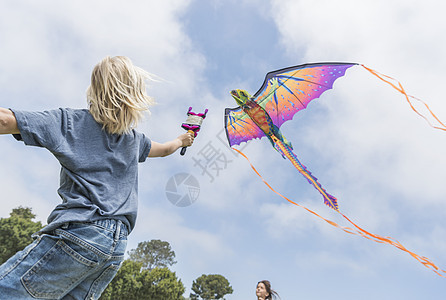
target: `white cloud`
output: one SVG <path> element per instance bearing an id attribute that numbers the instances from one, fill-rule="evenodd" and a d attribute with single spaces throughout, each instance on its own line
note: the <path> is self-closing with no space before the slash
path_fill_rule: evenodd
<path id="1" fill-rule="evenodd" d="M 416 209 L 443 203 L 445 188 L 441 183 L 445 159 L 440 149 L 446 147 L 442 134 L 431 128 L 411 110 L 404 97 L 360 67 L 348 70 L 345 77 L 338 80 L 333 90 L 325 94 L 303 113 L 310 114 L 319 109 L 320 116 L 308 117 L 312 123 L 302 126 L 290 125 L 291 129 L 302 128 L 306 131 L 299 134 L 311 152 L 318 155 L 322 166 L 329 166 L 330 176 L 345 199 L 340 199 L 340 206 L 347 202 L 348 207 L 367 208 L 364 213 L 369 214 L 379 206 L 389 207 L 403 205 L 412 206 Z M 440 37 L 446 26 L 441 20 L 441 4 L 435 1 L 426 1 L 421 5 L 414 1 L 346 1 L 273 1 L 275 19 L 284 45 L 290 58 L 296 58 L 297 62 L 334 60 L 360 62 L 385 73 L 389 73 L 401 81 L 408 92 L 426 100 L 440 117 L 445 116 L 446 106 L 442 100 L 441 84 L 446 78 L 443 71 L 445 43 Z M 374 216 L 381 222 L 383 215 Z M 304 57 L 298 56 L 304 50 Z"/>
<path id="2" fill-rule="evenodd" d="M 13 208 L 20 206 L 27 207 L 31 207 L 33 212 L 36 216 L 35 221 L 41 221 L 43 225 L 46 224 L 46 218 L 50 212 L 58 202 L 57 198 L 58 176 L 58 165 L 49 153 L 45 153 L 42 149 L 31 151 L 25 148 L 23 144 L 16 141 L 10 136 L 5 136 L 0 138 L 0 149 L 4 158 L 1 164 L 1 170 L 0 175 L 2 207 L 0 218 L 8 217 Z"/>
<path id="3" fill-rule="evenodd" d="M 201 261 L 205 265 L 207 256 L 208 259 L 215 256 L 223 258 L 232 255 L 232 250 L 223 241 L 221 237 L 204 229 L 193 229 L 181 216 L 173 207 L 167 209 L 158 208 L 153 204 L 149 207 L 142 207 L 139 212 L 138 226 L 133 233 L 132 240 L 139 241 L 150 239 L 157 238 L 173 242 L 173 248 L 184 253 L 192 251 L 197 254 L 197 261 Z"/>
<path id="4" fill-rule="evenodd" d="M 61 2 L 49 0 L 37 3 L 30 1 L 17 1 L 3 7 L 0 13 L 0 33 L 3 55 L 8 58 L 1 61 L 2 73 L 1 84 L 9 88 L 14 95 L 21 94 L 15 91 L 25 88 L 28 98 L 23 97 L 22 102 L 34 101 L 52 107 L 55 97 L 60 105 L 75 106 L 85 106 L 84 92 L 89 83 L 90 72 L 93 66 L 106 55 L 127 55 L 138 65 L 168 80 L 175 81 L 176 90 L 188 95 L 195 85 L 196 71 L 201 69 L 203 62 L 201 56 L 193 52 L 188 38 L 184 33 L 179 19 L 190 1 L 132 1 L 124 5 L 119 1 L 77 1 Z M 33 98 L 29 99 L 31 87 L 34 92 Z"/>

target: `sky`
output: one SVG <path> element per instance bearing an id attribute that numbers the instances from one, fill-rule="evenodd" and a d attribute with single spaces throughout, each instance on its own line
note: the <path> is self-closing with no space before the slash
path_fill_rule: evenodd
<path id="1" fill-rule="evenodd" d="M 193 280 L 204 274 L 221 274 L 227 278 L 235 291 L 225 299 L 254 300 L 257 281 L 267 279 L 283 299 L 435 299 L 444 295 L 446 281 L 399 249 L 345 233 L 274 194 L 255 174 L 247 161 L 228 148 L 224 131 L 224 108 L 237 106 L 228 91 L 238 87 L 254 94 L 260 87 L 267 72 L 290 66 L 313 62 L 353 62 L 363 64 L 399 80 L 408 93 L 424 100 L 442 121 L 446 121 L 446 105 L 442 88 L 445 81 L 446 22 L 443 16 L 446 4 L 440 1 L 386 0 L 226 0 L 103 1 L 5 0 L 0 2 L 0 106 L 24 110 L 43 110 L 61 107 L 86 108 L 85 94 L 93 66 L 105 56 L 124 55 L 130 57 L 135 64 L 158 76 L 160 80 L 149 84 L 148 91 L 158 103 L 138 129 L 155 141 L 164 142 L 183 133 L 181 125 L 190 106 L 196 112 L 209 111 L 194 145 L 182 156 L 177 153 L 165 158 L 150 159 L 139 168 L 139 213 L 136 226 L 129 238 L 128 250 L 136 248 L 139 242 L 157 239 L 168 241 L 175 252 L 177 263 L 171 267 L 186 287 L 185 297 L 189 295 Z M 413 112 L 403 96 L 359 66 L 354 66 L 328 91 L 280 128 L 282 132 L 293 144 L 296 155 L 319 180 L 327 191 L 337 197 L 341 212 L 367 231 L 396 239 L 410 250 L 431 260 L 442 269 L 446 269 L 446 238 L 445 132 L 431 128 L 426 121 Z M 47 217 L 60 200 L 57 195 L 59 164 L 45 149 L 27 147 L 7 135 L 0 138 L 1 218 L 8 217 L 12 209 L 19 206 L 30 207 L 44 225 Z M 296 202 L 343 226 L 350 226 L 336 212 L 325 206 L 319 193 L 263 138 L 239 146 L 263 176 L 277 191 Z M 188 184 L 175 182 L 178 196 L 189 195 L 190 205 L 174 205 L 171 201 L 172 180 L 185 177 L 195 179 Z"/>

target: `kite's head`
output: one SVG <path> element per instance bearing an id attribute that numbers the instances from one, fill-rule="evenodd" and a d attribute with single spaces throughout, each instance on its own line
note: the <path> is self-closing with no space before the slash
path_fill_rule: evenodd
<path id="1" fill-rule="evenodd" d="M 239 106 L 242 106 L 246 104 L 246 103 L 251 97 L 248 92 L 244 91 L 246 90 L 235 89 L 237 90 L 232 90 L 231 93 L 232 96 L 235 100 Z"/>

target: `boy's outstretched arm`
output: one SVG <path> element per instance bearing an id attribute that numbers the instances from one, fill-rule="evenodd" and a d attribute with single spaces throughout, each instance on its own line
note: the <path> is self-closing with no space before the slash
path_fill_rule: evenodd
<path id="1" fill-rule="evenodd" d="M 194 134 L 192 133 L 184 133 L 173 140 L 165 143 L 159 143 L 152 141 L 151 144 L 151 148 L 148 157 L 162 157 L 167 156 L 173 153 L 180 148 L 184 147 L 188 147 L 191 146 L 194 140 Z"/>
<path id="2" fill-rule="evenodd" d="M 0 134 L 19 134 L 20 132 L 17 125 L 17 121 L 15 117 L 15 116 L 11 110 L 3 108 L 0 108 Z"/>

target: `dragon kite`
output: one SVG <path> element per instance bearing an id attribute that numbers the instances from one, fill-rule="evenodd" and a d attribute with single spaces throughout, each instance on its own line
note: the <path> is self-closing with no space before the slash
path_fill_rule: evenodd
<path id="1" fill-rule="evenodd" d="M 288 201 L 305 209 L 330 224 L 343 230 L 348 233 L 359 235 L 376 242 L 389 244 L 408 253 L 425 266 L 429 268 L 439 275 L 445 277 L 446 271 L 440 269 L 427 258 L 414 253 L 410 251 L 397 241 L 389 237 L 384 237 L 368 232 L 357 225 L 339 211 L 337 199 L 328 193 L 306 167 L 302 164 L 294 153 L 292 145 L 283 135 L 280 130 L 281 125 L 285 122 L 292 119 L 297 112 L 306 108 L 311 101 L 318 98 L 326 91 L 333 88 L 334 81 L 345 75 L 347 69 L 360 64 L 352 63 L 310 63 L 286 68 L 270 72 L 266 76 L 260 89 L 252 97 L 246 90 L 236 89 L 230 92 L 239 107 L 225 109 L 225 127 L 227 139 L 231 147 L 258 138 L 266 137 L 272 145 L 283 157 L 288 159 L 293 165 L 316 189 L 322 196 L 325 204 L 343 216 L 354 228 L 343 227 L 292 201 L 274 190 L 261 176 L 251 163 L 251 167 L 270 189 Z M 432 127 L 446 131 L 446 126 L 433 113 L 427 105 L 419 99 L 407 94 L 400 83 L 391 77 L 379 73 L 363 65 L 359 65 L 404 95 L 412 109 L 429 123 Z M 412 105 L 411 98 L 420 101 L 439 125 L 435 126 Z M 233 148 L 237 152 L 250 161 L 241 151 Z"/>
<path id="2" fill-rule="evenodd" d="M 227 138 L 231 147 L 255 138 L 267 137 L 273 146 L 282 156 L 287 158 L 304 177 L 322 194 L 325 204 L 338 211 L 337 199 L 326 191 L 317 180 L 298 159 L 292 151 L 293 147 L 281 133 L 279 127 L 285 122 L 292 119 L 297 112 L 306 108 L 310 101 L 319 97 L 324 92 L 332 88 L 334 81 L 345 74 L 346 70 L 355 64 L 345 63 L 330 63 L 328 64 L 307 64 L 283 69 L 268 73 L 261 88 L 252 97 L 248 92 L 238 89 L 231 91 L 232 96 L 240 107 L 225 109 L 225 121 Z"/>

